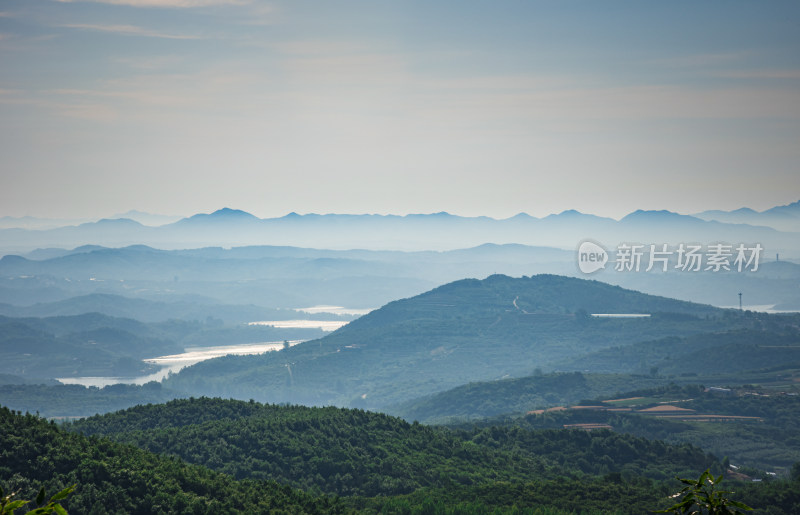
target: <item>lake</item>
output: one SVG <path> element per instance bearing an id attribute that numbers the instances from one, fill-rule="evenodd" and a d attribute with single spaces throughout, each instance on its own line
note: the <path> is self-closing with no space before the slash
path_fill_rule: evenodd
<path id="1" fill-rule="evenodd" d="M 315 306 L 304 308 L 296 308 L 295 311 L 311 314 L 326 313 L 341 315 L 356 315 L 361 316 L 373 311 L 374 308 L 363 309 L 345 308 L 347 307 L 324 305 Z"/>
<path id="2" fill-rule="evenodd" d="M 143 384 L 153 381 L 161 381 L 171 373 L 176 373 L 186 367 L 208 359 L 229 355 L 250 355 L 283 349 L 283 341 L 234 345 L 186 348 L 184 353 L 157 357 L 143 360 L 145 362 L 161 366 L 161 369 L 154 373 L 142 376 L 130 377 L 83 377 L 55 378 L 63 384 L 77 384 L 89 387 L 93 386 L 101 388 L 113 384 Z M 288 342 L 291 347 L 305 340 L 293 340 Z"/>
<path id="3" fill-rule="evenodd" d="M 250 322 L 249 325 L 258 325 L 271 326 L 277 328 L 318 328 L 324 331 L 329 332 L 333 331 L 347 324 L 350 321 L 343 321 L 297 320 L 281 320 L 279 321 L 264 321 Z"/>
<path id="4" fill-rule="evenodd" d="M 131 377 L 81 377 L 55 378 L 63 384 L 77 384 L 85 386 L 93 386 L 101 388 L 113 384 L 143 384 L 153 381 L 161 381 L 171 373 L 176 373 L 183 368 L 205 360 L 228 355 L 248 355 L 279 350 L 283 347 L 283 341 L 206 347 L 190 347 L 180 354 L 157 357 L 143 360 L 148 363 L 161 366 L 159 371 L 146 375 Z M 318 328 L 328 332 L 333 331 L 347 324 L 349 321 L 333 320 L 281 320 L 279 321 L 262 321 L 250 322 L 249 325 L 259 325 L 272 326 L 278 328 Z M 345 308 L 336 306 L 315 306 L 296 310 L 310 314 L 321 313 L 328 313 L 358 315 L 371 311 Z M 294 345 L 305 340 L 293 340 L 288 343 Z"/>

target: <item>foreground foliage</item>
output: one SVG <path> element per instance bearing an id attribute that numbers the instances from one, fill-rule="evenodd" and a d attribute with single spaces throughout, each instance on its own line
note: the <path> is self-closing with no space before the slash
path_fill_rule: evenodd
<path id="1" fill-rule="evenodd" d="M 720 474 L 716 479 L 707 469 L 697 480 L 689 479 L 678 479 L 687 486 L 670 498 L 682 497 L 677 503 L 665 510 L 661 510 L 657 513 L 696 514 L 705 513 L 711 515 L 745 515 L 742 510 L 752 511 L 752 508 L 741 502 L 733 500 L 726 497 L 732 492 L 721 490 L 716 488 L 723 478 Z"/>
<path id="2" fill-rule="evenodd" d="M 59 502 L 67 498 L 70 493 L 75 489 L 76 485 L 72 485 L 53 495 L 45 505 L 46 491 L 44 487 L 41 488 L 35 500 L 37 507 L 31 510 L 27 511 L 25 515 L 47 515 L 52 513 L 56 513 L 60 515 L 66 515 L 67 512 Z M 2 488 L 0 488 L 0 515 L 13 515 L 16 510 L 22 508 L 31 502 L 27 500 L 14 499 L 16 492 L 5 495 Z"/>

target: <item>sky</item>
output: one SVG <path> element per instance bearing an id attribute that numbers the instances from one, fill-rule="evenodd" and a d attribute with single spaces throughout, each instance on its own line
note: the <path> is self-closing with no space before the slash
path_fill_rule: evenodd
<path id="1" fill-rule="evenodd" d="M 171 0 L 0 0 L 0 216 L 99 217 L 132 210 L 184 216 L 228 206 L 268 218 L 289 213 L 426 213 L 444 211 L 466 216 L 507 217 L 522 212 L 541 217 L 568 209 L 617 218 L 637 209 L 665 209 L 688 214 L 708 209 L 767 208 L 800 200 L 800 2 L 722 2 L 390 0 L 339 1 Z"/>

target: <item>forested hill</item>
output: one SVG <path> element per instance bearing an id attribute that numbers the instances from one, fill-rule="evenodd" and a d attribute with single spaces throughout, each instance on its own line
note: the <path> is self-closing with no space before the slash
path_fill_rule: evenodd
<path id="1" fill-rule="evenodd" d="M 574 373 L 540 374 L 519 378 L 514 378 L 488 382 L 476 382 L 463 385 L 456 388 L 390 407 L 385 411 L 409 420 L 415 420 L 425 423 L 461 423 L 472 420 L 525 412 L 536 409 L 576 404 L 581 401 L 638 389 L 663 385 L 670 381 L 666 378 L 641 375 L 619 374 L 586 374 Z"/>
<path id="2" fill-rule="evenodd" d="M 800 370 L 800 315 L 773 317 L 761 314 L 744 315 L 761 328 L 697 334 L 686 337 L 671 337 L 624 346 L 616 346 L 570 359 L 558 364 L 558 368 L 574 372 L 555 374 L 536 374 L 526 377 L 483 382 L 473 382 L 442 392 L 386 408 L 386 412 L 427 423 L 441 423 L 502 415 L 561 405 L 574 404 L 583 400 L 672 383 L 739 384 L 753 382 L 753 374 L 772 372 L 781 381 L 792 382 L 792 370 Z M 583 374 L 579 370 L 590 370 L 601 373 Z"/>
<path id="3" fill-rule="evenodd" d="M 582 370 L 589 369 L 599 372 L 616 372 L 631 371 L 642 373 L 652 370 L 664 375 L 693 375 L 702 377 L 708 382 L 719 376 L 740 374 L 749 371 L 783 368 L 800 368 L 800 314 L 773 316 L 758 314 L 749 314 L 755 328 L 742 329 L 713 333 L 692 335 L 684 338 L 671 337 L 639 343 L 629 346 L 608 348 L 589 354 L 575 357 L 559 364 L 559 368 L 565 370 Z M 732 384 L 737 382 L 735 378 L 725 379 Z"/>
<path id="4" fill-rule="evenodd" d="M 112 317 L 96 313 L 86 313 L 79 315 L 38 318 L 11 318 L 0 315 L 0 372 L 26 377 L 95 376 L 114 374 L 123 375 L 135 375 L 147 367 L 139 359 L 180 352 L 183 348 L 154 327 L 135 320 Z"/>
<path id="5" fill-rule="evenodd" d="M 504 313 L 510 310 L 531 314 L 618 313 L 686 313 L 698 316 L 719 314 L 720 310 L 715 307 L 646 294 L 597 281 L 555 275 L 543 274 L 529 277 L 514 278 L 503 275 L 493 275 L 483 280 L 465 279 L 449 283 L 412 298 L 393 302 L 342 329 L 342 333 L 368 326 L 382 325 L 421 316 L 448 319 L 456 310 L 463 317 L 474 314 L 485 316 Z"/>
<path id="6" fill-rule="evenodd" d="M 53 424 L 32 415 L 22 415 L 0 406 L 0 483 L 6 493 L 17 492 L 15 499 L 34 499 L 42 485 L 51 495 L 70 485 L 77 485 L 76 489 L 62 504 L 72 514 L 138 513 L 264 513 L 278 511 L 285 513 L 333 513 L 346 511 L 340 502 L 324 497 L 316 497 L 288 487 L 265 481 L 237 481 L 227 475 L 125 445 L 67 432 Z"/>
<path id="7" fill-rule="evenodd" d="M 715 331 L 747 324 L 738 314 L 708 306 L 648 295 L 599 282 L 549 275 L 517 278 L 495 275 L 483 280 L 468 279 L 451 283 L 412 298 L 396 301 L 356 320 L 330 335 L 271 355 L 223 358 L 204 362 L 181 372 L 165 382 L 168 388 L 197 394 L 317 405 L 328 404 L 375 409 L 470 382 L 529 375 L 537 368 L 551 368 L 555 362 L 613 346 L 619 346 L 670 336 L 678 336 Z M 590 317 L 591 313 L 636 313 L 652 315 L 646 318 L 616 319 Z"/>
<path id="8" fill-rule="evenodd" d="M 582 431 L 531 431 L 513 427 L 496 427 L 470 431 L 455 431 L 408 422 L 382 414 L 351 409 L 264 405 L 253 402 L 203 398 L 176 400 L 163 405 L 138 406 L 124 411 L 83 419 L 70 426 L 89 435 L 102 435 L 155 452 L 175 455 L 189 462 L 207 466 L 238 478 L 270 479 L 305 489 L 331 494 L 367 496 L 409 494 L 421 488 L 451 488 L 499 482 L 524 482 L 550 480 L 574 474 L 602 475 L 623 469 L 632 474 L 655 479 L 668 479 L 680 474 L 693 474 L 715 464 L 716 460 L 691 446 L 674 446 L 610 432 L 587 433 Z"/>
<path id="9" fill-rule="evenodd" d="M 146 406 L 84 420 L 71 428 L 94 433 L 90 436 L 69 432 L 40 418 L 0 409 L 0 484 L 6 492 L 18 491 L 18 498 L 31 499 L 42 485 L 51 494 L 75 483 L 77 488 L 62 505 L 71 513 L 350 513 L 526 513 L 550 515 L 645 513 L 668 506 L 667 495 L 681 487 L 673 476 L 694 477 L 708 466 L 718 471 L 719 463 L 691 444 L 672 445 L 607 431 L 547 430 L 490 426 L 461 431 L 411 424 L 396 418 L 360 410 L 264 405 L 253 402 L 200 398 Z M 795 483 L 778 479 L 767 484 L 734 484 L 738 499 L 772 513 L 796 513 L 800 502 Z M 121 443 L 128 442 L 164 453 L 159 455 Z M 326 497 L 322 492 L 340 492 L 347 497 Z M 291 485 L 304 487 L 306 493 L 293 489 Z M 98 434 L 119 440 L 115 443 Z"/>

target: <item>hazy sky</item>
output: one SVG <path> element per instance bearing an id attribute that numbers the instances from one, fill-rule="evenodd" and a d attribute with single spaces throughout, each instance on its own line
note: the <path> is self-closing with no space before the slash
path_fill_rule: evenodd
<path id="1" fill-rule="evenodd" d="M 230 206 L 267 218 L 295 212 L 398 213 L 447 211 L 458 214 L 506 217 L 524 211 L 537 217 L 571 208 L 616 218 L 638 208 L 693 212 L 709 208 L 768 207 L 800 200 L 800 2 L 447 1 L 51 0 L 0 0 L 0 215 L 60 217 L 106 216 L 131 209 L 186 215 Z"/>

